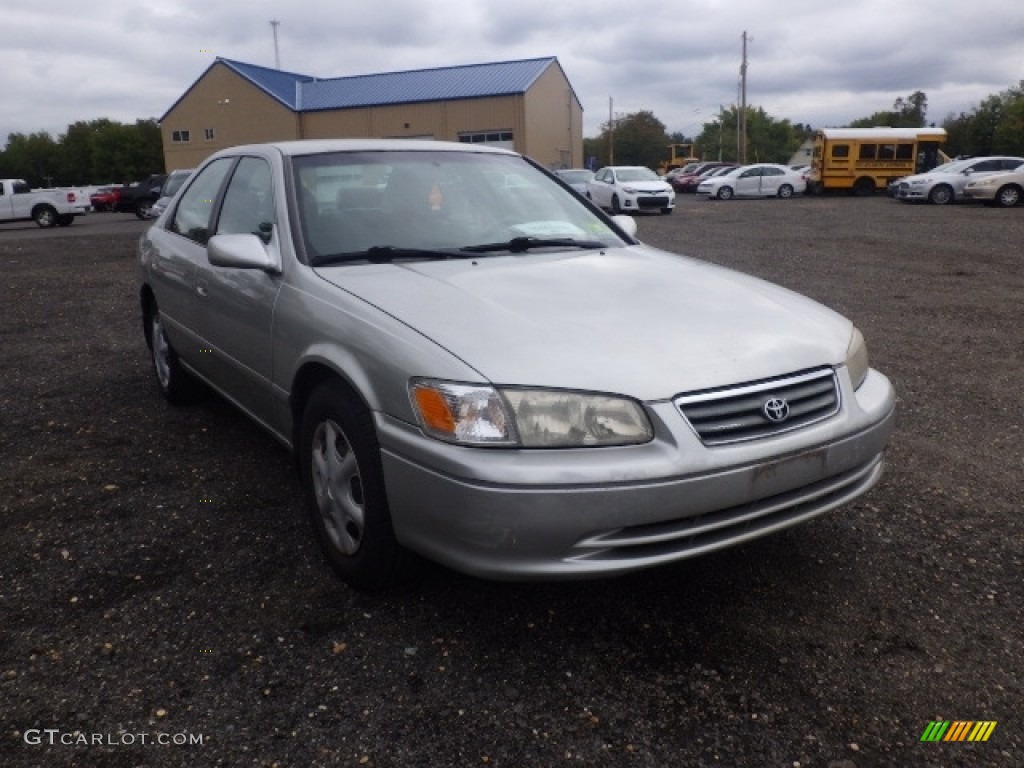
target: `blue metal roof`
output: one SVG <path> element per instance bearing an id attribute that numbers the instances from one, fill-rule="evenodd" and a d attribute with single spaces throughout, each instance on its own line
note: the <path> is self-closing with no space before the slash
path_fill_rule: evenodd
<path id="1" fill-rule="evenodd" d="M 294 112 L 301 112 L 366 107 L 380 105 L 425 102 L 523 94 L 551 65 L 560 66 L 556 57 L 478 64 L 324 79 L 298 73 L 288 72 L 218 57 L 196 81 L 160 118 L 160 123 L 217 63 L 226 66 Z"/>
<path id="2" fill-rule="evenodd" d="M 301 85 L 315 80 L 312 76 L 293 73 L 227 59 L 220 58 L 216 59 L 293 110 L 298 110 L 298 104 Z"/>
<path id="3" fill-rule="evenodd" d="M 299 111 L 313 111 L 408 103 L 463 99 L 520 94 L 526 92 L 541 74 L 557 60 L 553 57 L 538 59 L 490 63 L 337 78 L 303 83 L 300 87 Z"/>

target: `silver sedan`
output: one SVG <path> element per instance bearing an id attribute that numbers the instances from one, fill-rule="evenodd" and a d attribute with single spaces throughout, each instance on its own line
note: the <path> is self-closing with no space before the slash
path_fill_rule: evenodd
<path id="1" fill-rule="evenodd" d="M 630 217 L 609 217 L 513 152 L 467 144 L 365 140 L 298 142 L 234 147 L 207 159 L 139 243 L 139 293 L 145 332 L 160 390 L 173 404 L 189 401 L 202 381 L 248 414 L 296 454 L 307 509 L 326 557 L 343 580 L 360 589 L 382 589 L 407 576 L 414 552 L 469 574 L 502 579 L 575 578 L 620 574 L 707 553 L 811 519 L 862 494 L 878 482 L 893 421 L 894 393 L 886 377 L 869 367 L 864 339 L 849 320 L 807 298 L 748 276 L 641 245 Z"/>

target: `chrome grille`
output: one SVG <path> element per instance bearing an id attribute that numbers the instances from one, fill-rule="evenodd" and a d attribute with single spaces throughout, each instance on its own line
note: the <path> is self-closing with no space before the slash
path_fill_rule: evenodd
<path id="1" fill-rule="evenodd" d="M 794 430 L 830 417 L 838 411 L 840 403 L 839 392 L 834 370 L 828 368 L 716 390 L 710 390 L 685 394 L 673 401 L 706 445 L 716 445 L 760 438 Z M 787 417 L 774 422 L 765 412 L 770 409 L 776 417 L 782 408 L 764 408 L 771 400 L 774 407 L 782 400 L 788 408 Z"/>

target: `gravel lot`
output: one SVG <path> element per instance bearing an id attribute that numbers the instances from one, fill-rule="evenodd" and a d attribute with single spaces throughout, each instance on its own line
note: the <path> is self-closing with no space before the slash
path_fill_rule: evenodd
<path id="1" fill-rule="evenodd" d="M 331 577 L 301 512 L 299 489 L 286 453 L 269 437 L 215 397 L 184 411 L 165 406 L 153 383 L 134 296 L 134 244 L 144 224 L 127 215 L 95 214 L 67 229 L 40 231 L 32 225 L 0 226 L 0 410 L 2 549 L 0 570 L 0 766 L 723 766 L 861 768 L 1024 766 L 1024 445 L 1021 382 L 1024 378 L 1024 211 L 962 206 L 940 208 L 844 197 L 719 203 L 686 198 L 674 215 L 640 219 L 640 236 L 650 243 L 751 272 L 815 297 L 853 318 L 867 337 L 873 365 L 891 376 L 900 399 L 886 478 L 861 502 L 782 534 L 700 560 L 615 580 L 565 584 L 511 585 L 478 581 L 432 567 L 415 584 L 381 597 L 356 594 Z M 920 743 L 932 720 L 987 720 L 999 723 L 985 743 Z"/>

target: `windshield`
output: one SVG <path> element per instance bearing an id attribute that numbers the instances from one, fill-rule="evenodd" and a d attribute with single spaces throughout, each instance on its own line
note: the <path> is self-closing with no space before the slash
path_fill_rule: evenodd
<path id="1" fill-rule="evenodd" d="M 585 170 L 563 170 L 558 172 L 559 176 L 568 183 L 572 184 L 577 183 L 584 183 L 592 179 L 594 174 L 592 172 Z"/>
<path id="2" fill-rule="evenodd" d="M 655 181 L 659 180 L 658 175 L 648 168 L 640 167 L 635 168 L 621 168 L 616 171 L 616 176 L 620 182 L 651 181 Z"/>
<path id="3" fill-rule="evenodd" d="M 343 152 L 293 157 L 292 170 L 300 222 L 299 234 L 306 254 L 313 264 L 341 255 L 393 254 L 454 251 L 503 242 L 521 243 L 524 238 L 557 241 L 583 241 L 614 246 L 624 243 L 609 225 L 575 196 L 521 157 L 501 154 L 425 150 Z"/>
<path id="4" fill-rule="evenodd" d="M 172 197 L 177 191 L 191 175 L 192 170 L 186 171 L 173 171 L 168 177 L 161 191 L 161 197 Z"/>
<path id="5" fill-rule="evenodd" d="M 937 166 L 928 173 L 957 173 L 961 171 L 972 164 L 973 160 L 956 160 Z"/>

